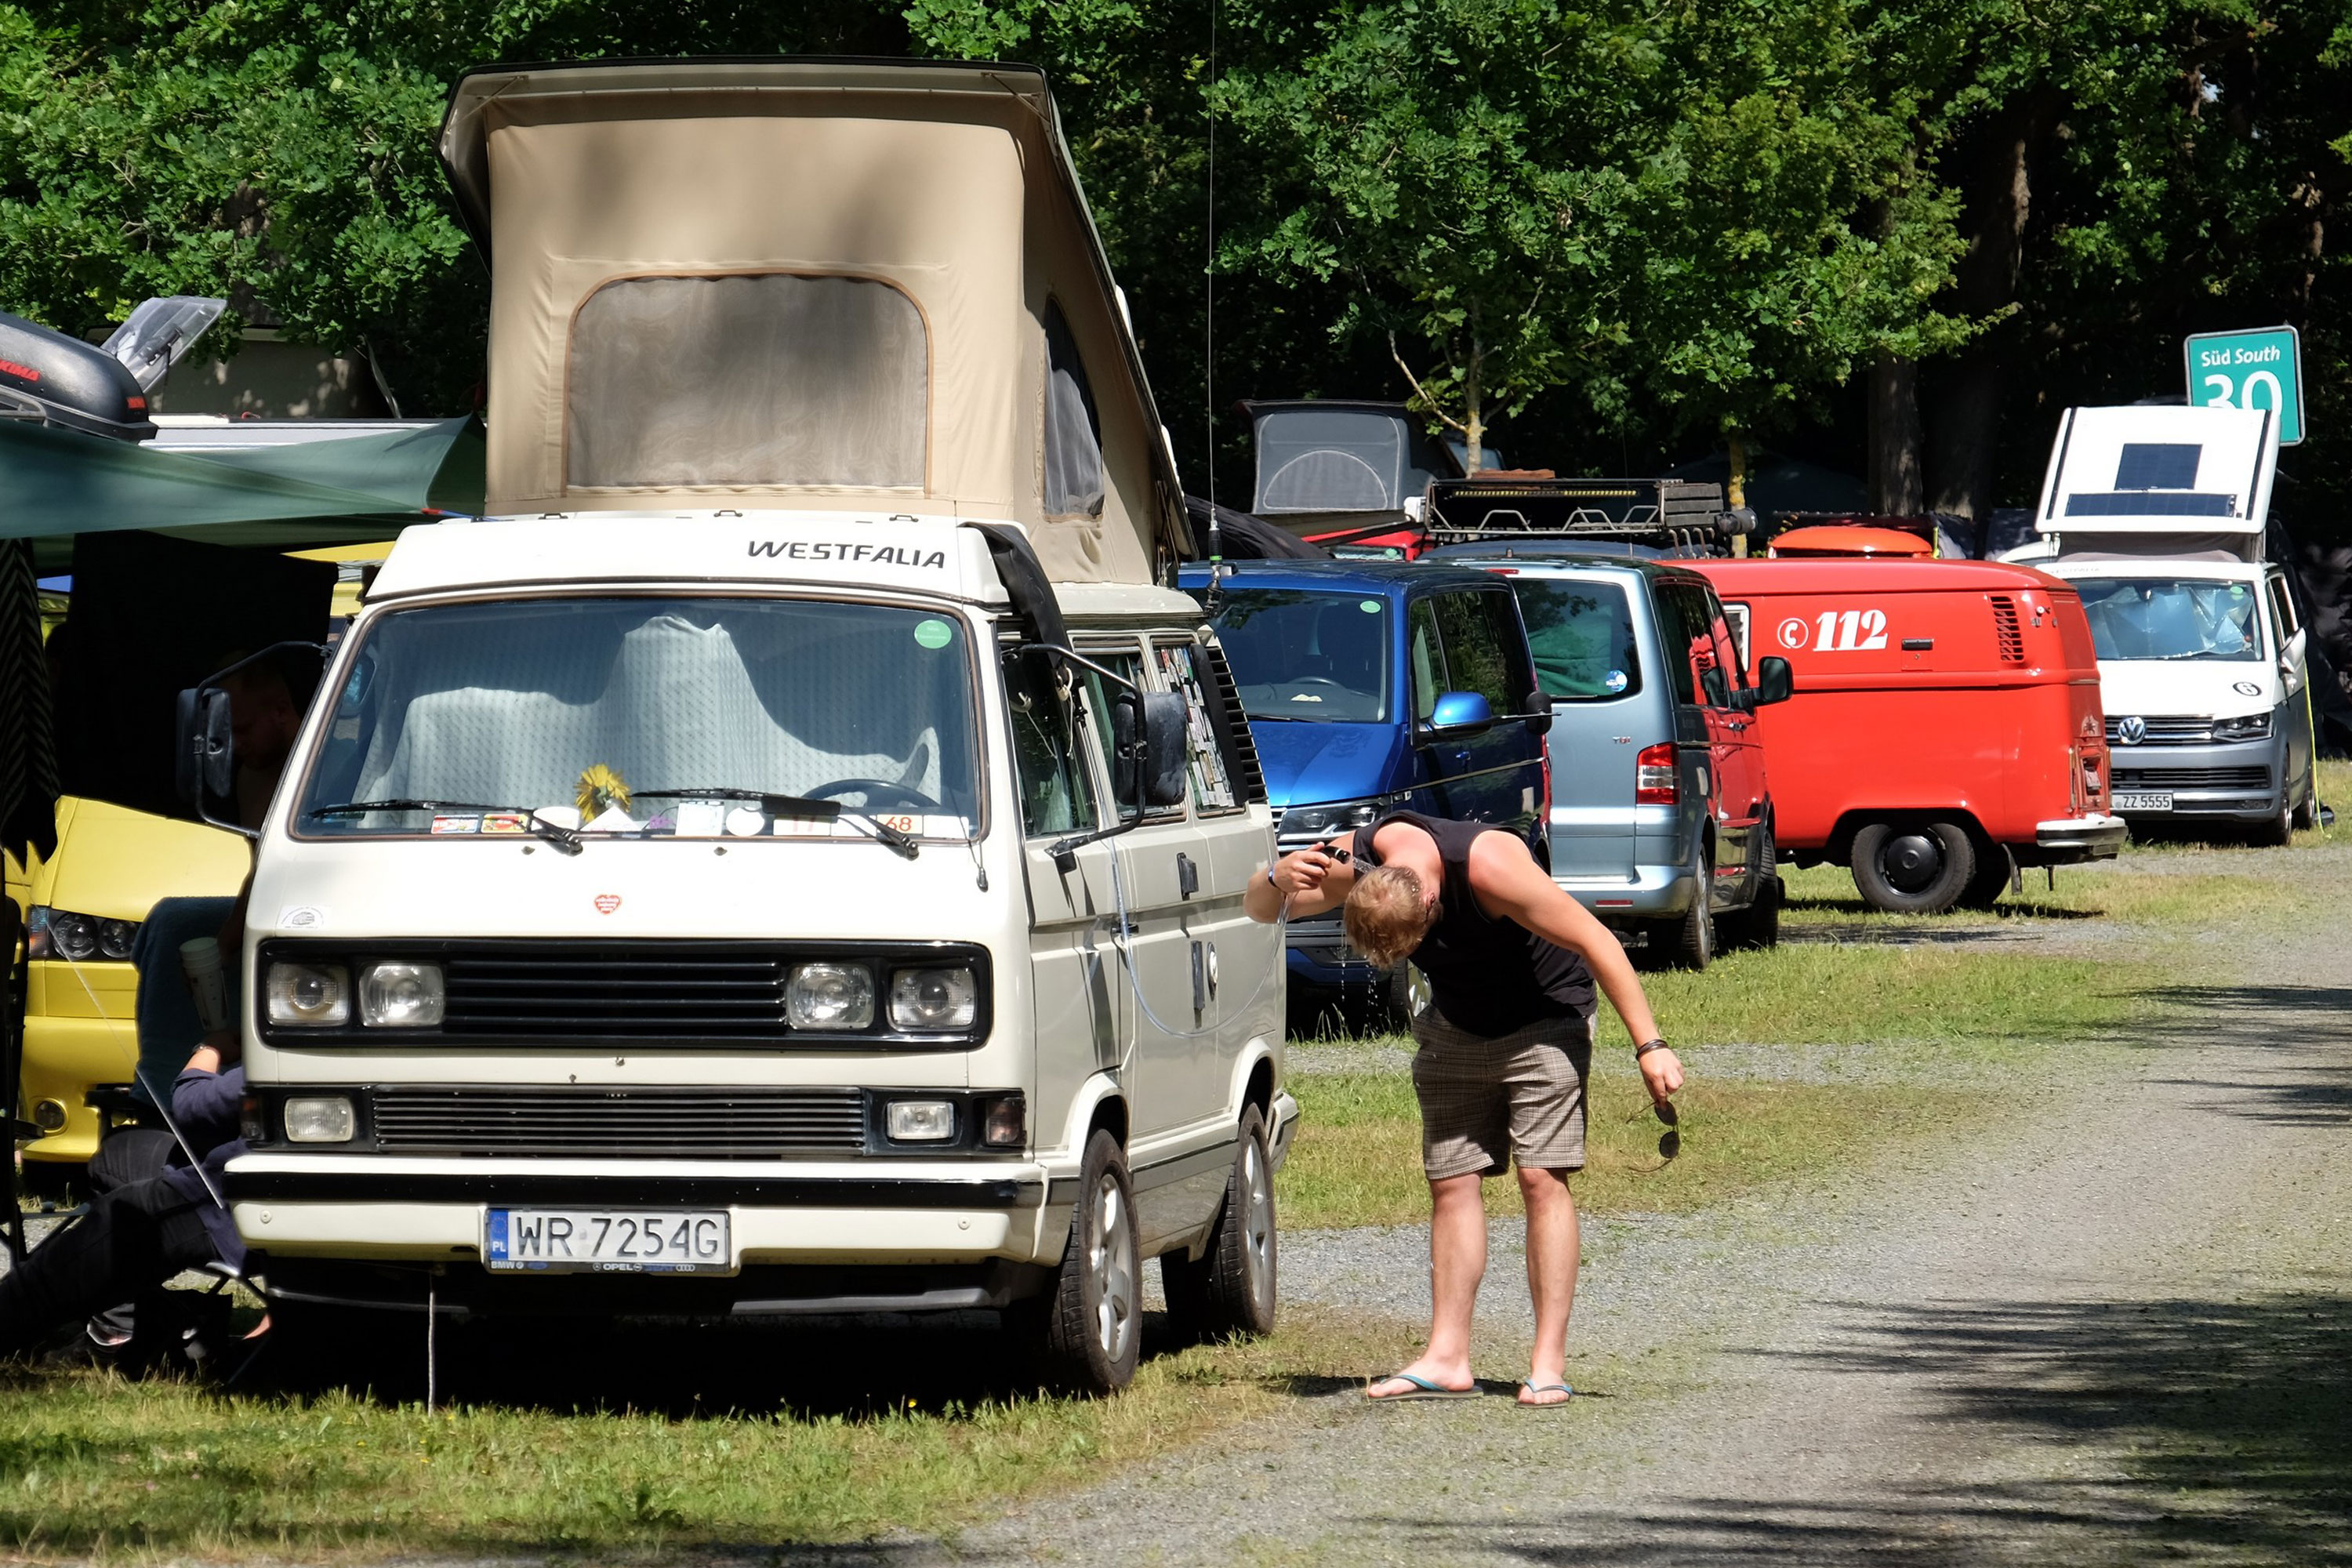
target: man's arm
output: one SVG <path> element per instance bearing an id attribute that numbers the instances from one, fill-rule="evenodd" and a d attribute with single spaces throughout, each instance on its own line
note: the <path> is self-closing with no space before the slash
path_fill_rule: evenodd
<path id="1" fill-rule="evenodd" d="M 1253 921 L 1270 924 L 1285 917 L 1286 899 L 1288 919 L 1304 919 L 1339 907 L 1352 887 L 1355 874 L 1352 863 L 1336 858 L 1333 851 L 1345 852 L 1349 840 L 1342 837 L 1325 845 L 1293 852 L 1254 874 L 1244 898 L 1244 910 Z"/>
<path id="2" fill-rule="evenodd" d="M 1475 839 L 1468 860 L 1473 892 L 1487 913 L 1506 917 L 1559 946 L 1580 953 L 1637 1046 L 1659 1037 L 1655 1021 L 1633 967 L 1616 937 L 1572 897 L 1561 890 L 1517 839 L 1505 833 L 1485 833 Z M 1685 1077 L 1673 1051 L 1661 1048 L 1637 1058 L 1653 1100 L 1663 1100 L 1681 1088 Z"/>

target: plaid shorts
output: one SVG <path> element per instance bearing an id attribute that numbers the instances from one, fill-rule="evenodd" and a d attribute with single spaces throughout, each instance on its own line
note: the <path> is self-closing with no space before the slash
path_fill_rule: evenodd
<path id="1" fill-rule="evenodd" d="M 1412 1029 L 1419 1047 L 1412 1062 L 1412 1077 L 1423 1123 L 1423 1159 L 1426 1176 L 1433 1182 L 1465 1174 L 1500 1175 L 1514 1157 L 1524 1169 L 1580 1170 L 1584 1163 L 1586 1094 L 1595 1026 L 1592 1017 L 1542 1018 L 1505 1036 L 1491 1038 L 1461 1031 L 1430 1005 L 1414 1017 Z"/>

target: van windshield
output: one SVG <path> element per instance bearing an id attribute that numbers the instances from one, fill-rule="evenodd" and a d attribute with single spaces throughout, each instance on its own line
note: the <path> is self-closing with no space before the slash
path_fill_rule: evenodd
<path id="1" fill-rule="evenodd" d="M 1519 603 L 1539 686 L 1552 701 L 1606 700 L 1640 691 L 1641 672 L 1627 598 L 1622 587 L 1608 584 L 1517 575 L 1511 580 Z"/>
<path id="2" fill-rule="evenodd" d="M 2256 661 L 2262 657 L 2262 638 L 2257 615 L 2259 601 L 2254 584 L 2212 579 L 2129 577 L 2074 579 L 2093 637 L 2097 658 L 2105 660 L 2200 660 Z"/>
<path id="3" fill-rule="evenodd" d="M 307 836 L 527 833 L 538 823 L 627 836 L 862 836 L 858 827 L 790 799 L 833 801 L 920 837 L 967 838 L 981 819 L 971 651 L 960 620 L 908 608 L 780 599 L 615 595 L 430 606 L 391 612 L 373 621 L 349 666 L 301 797 L 294 830 Z"/>
<path id="4" fill-rule="evenodd" d="M 1390 605 L 1385 598 L 1345 592 L 1227 588 L 1215 623 L 1246 712 L 1254 719 L 1322 721 L 1376 722 L 1385 720 L 1389 700 Z"/>

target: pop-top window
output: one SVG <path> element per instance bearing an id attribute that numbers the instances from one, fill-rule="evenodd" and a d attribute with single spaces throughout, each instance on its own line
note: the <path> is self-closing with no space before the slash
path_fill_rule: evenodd
<path id="1" fill-rule="evenodd" d="M 1104 481 L 1099 418 L 1077 346 L 1058 303 L 1049 303 L 1046 314 L 1047 378 L 1045 436 L 1045 510 L 1051 517 L 1100 516 L 1104 506 Z"/>
<path id="2" fill-rule="evenodd" d="M 567 484 L 572 487 L 814 486 L 922 489 L 926 482 L 929 357 L 925 324 L 912 300 L 888 284 L 862 279 L 779 274 L 616 279 L 593 292 L 573 319 L 567 391 Z"/>

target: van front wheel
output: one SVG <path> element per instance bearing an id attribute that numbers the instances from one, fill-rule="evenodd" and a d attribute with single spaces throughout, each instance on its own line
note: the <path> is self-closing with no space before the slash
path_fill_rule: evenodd
<path id="1" fill-rule="evenodd" d="M 1874 908 L 1886 912 L 1933 914 L 1949 910 L 1973 881 L 1978 859 L 1969 833 L 1957 824 L 1940 821 L 1920 824 L 1871 823 L 1854 836 L 1850 865 L 1861 897 Z"/>
<path id="2" fill-rule="evenodd" d="M 1087 1143 L 1070 1233 L 1054 1283 L 1043 1297 L 1018 1305 L 1008 1314 L 1007 1326 L 1029 1340 L 1047 1383 L 1076 1393 L 1101 1394 L 1118 1392 L 1132 1379 L 1139 1360 L 1141 1312 L 1139 1242 L 1129 1179 L 1119 1146 L 1108 1131 L 1097 1129 Z"/>
<path id="3" fill-rule="evenodd" d="M 1274 1189 L 1265 1117 L 1255 1104 L 1244 1110 L 1239 1126 L 1239 1140 L 1218 1217 L 1201 1259 L 1191 1260 L 1180 1250 L 1162 1255 L 1161 1268 L 1170 1316 L 1187 1336 L 1206 1340 L 1270 1333 L 1276 1319 L 1277 1246 Z"/>

